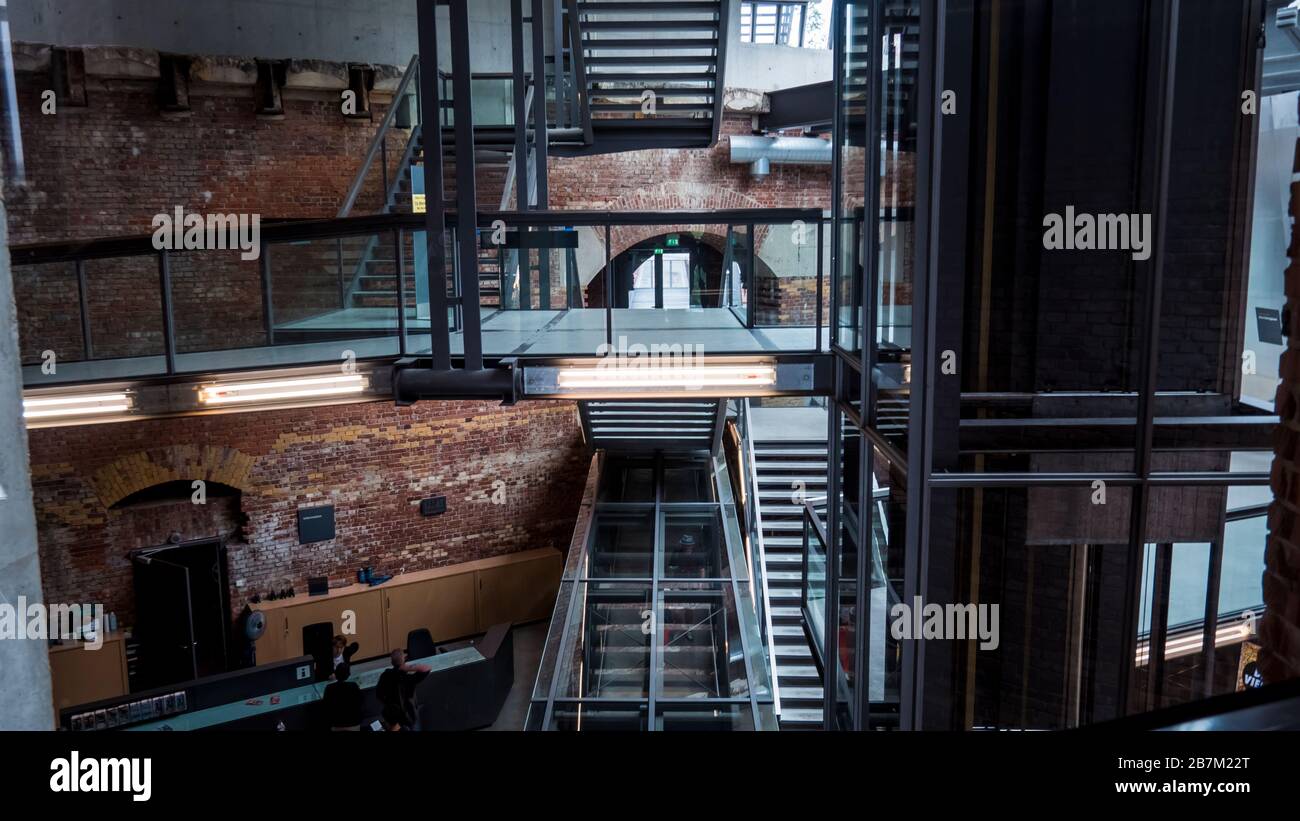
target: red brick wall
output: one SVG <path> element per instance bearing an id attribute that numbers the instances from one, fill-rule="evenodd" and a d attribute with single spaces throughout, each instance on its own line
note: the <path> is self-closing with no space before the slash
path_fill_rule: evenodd
<path id="1" fill-rule="evenodd" d="M 1280 420 L 1275 435 L 1275 458 L 1272 471 L 1273 502 L 1269 513 L 1269 531 L 1263 587 L 1266 611 L 1258 629 L 1262 646 L 1259 662 L 1266 683 L 1300 677 L 1300 229 L 1300 144 L 1298 144 L 1291 187 L 1290 212 L 1292 220 L 1292 237 L 1288 255 L 1292 262 L 1286 273 L 1287 312 L 1289 316 L 1287 348 L 1282 356 L 1279 370 L 1282 380 L 1278 388 L 1275 407 Z"/>
<path id="2" fill-rule="evenodd" d="M 574 404 L 553 402 L 504 406 L 472 402 L 427 402 L 404 408 L 378 402 L 315 408 L 33 430 L 29 434 L 44 591 L 50 601 L 102 602 L 128 625 L 134 608 L 129 551 L 163 543 L 173 531 L 188 539 L 233 533 L 229 546 L 232 607 L 238 612 L 248 596 L 290 583 L 301 590 L 308 575 L 327 575 L 333 580 L 355 578 L 356 569 L 369 565 L 382 572 L 411 571 L 544 546 L 564 547 L 570 539 L 588 461 Z M 112 508 L 117 501 L 153 484 L 199 478 L 241 489 L 237 502 L 211 491 L 205 508 L 188 502 L 139 508 Z M 334 503 L 337 533 L 335 540 L 305 545 L 297 544 L 297 509 Z M 447 496 L 448 512 L 435 518 L 419 515 L 418 500 L 436 495 Z"/>
<path id="3" fill-rule="evenodd" d="M 770 175 L 762 180 L 751 179 L 748 165 L 730 163 L 728 135 L 752 133 L 750 115 L 729 114 L 724 118 L 719 141 L 708 149 L 656 149 L 581 157 L 553 157 L 548 160 L 550 204 L 552 208 L 606 210 L 660 207 L 665 196 L 677 196 L 680 208 L 830 207 L 830 166 L 772 165 Z"/>

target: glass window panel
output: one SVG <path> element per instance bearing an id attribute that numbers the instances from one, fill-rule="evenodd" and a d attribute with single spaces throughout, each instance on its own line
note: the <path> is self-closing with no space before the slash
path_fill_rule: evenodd
<path id="1" fill-rule="evenodd" d="M 637 460 L 608 457 L 603 467 L 600 481 L 599 502 L 653 502 L 655 493 L 654 486 L 654 465 L 652 460 Z"/>
<path id="2" fill-rule="evenodd" d="M 593 578 L 622 577 L 648 578 L 652 576 L 655 532 L 653 508 L 639 511 L 619 511 L 603 510 L 597 513 L 585 574 Z"/>
<path id="3" fill-rule="evenodd" d="M 716 497 L 711 469 L 707 462 L 689 463 L 666 462 L 664 468 L 663 502 L 704 502 L 715 501 Z"/>
<path id="4" fill-rule="evenodd" d="M 727 547 L 718 510 L 714 509 L 688 512 L 668 510 L 664 513 L 663 576 L 667 578 L 719 578 L 729 576 L 730 572 Z"/>
<path id="5" fill-rule="evenodd" d="M 749 684 L 740 626 L 730 583 L 695 584 L 671 584 L 660 591 L 662 645 L 660 651 L 660 696 L 666 698 L 727 698 L 748 696 Z"/>
<path id="6" fill-rule="evenodd" d="M 647 626 L 652 624 L 653 606 L 649 584 L 579 583 L 576 593 L 580 597 L 575 605 L 574 622 L 570 625 L 563 654 L 556 671 L 559 680 L 556 689 L 556 698 L 643 698 L 649 696 L 650 678 L 650 654 L 654 631 Z"/>

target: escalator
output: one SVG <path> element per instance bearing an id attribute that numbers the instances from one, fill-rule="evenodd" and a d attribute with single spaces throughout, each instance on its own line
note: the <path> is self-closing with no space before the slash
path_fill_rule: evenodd
<path id="1" fill-rule="evenodd" d="M 582 731 L 605 730 L 737 730 L 776 729 L 770 682 L 754 605 L 756 593 L 749 572 L 724 458 L 698 454 L 603 452 L 589 520 L 578 522 L 586 541 L 572 546 L 544 654 L 534 694 L 527 726 L 531 729 Z"/>

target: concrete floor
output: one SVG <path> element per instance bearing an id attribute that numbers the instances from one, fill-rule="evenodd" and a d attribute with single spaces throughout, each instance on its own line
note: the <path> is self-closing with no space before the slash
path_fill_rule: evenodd
<path id="1" fill-rule="evenodd" d="M 514 627 L 514 683 L 496 722 L 484 729 L 490 731 L 520 731 L 524 728 L 531 695 L 536 679 L 542 652 L 549 628 L 549 620 Z"/>

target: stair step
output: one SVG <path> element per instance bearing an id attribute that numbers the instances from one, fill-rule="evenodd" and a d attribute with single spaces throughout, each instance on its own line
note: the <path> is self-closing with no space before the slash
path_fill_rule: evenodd
<path id="1" fill-rule="evenodd" d="M 807 486 L 825 486 L 829 481 L 824 471 L 820 473 L 815 472 L 803 473 L 763 473 L 757 476 L 757 482 L 761 490 L 764 485 L 790 486 L 797 482 L 803 482 Z"/>
<path id="2" fill-rule="evenodd" d="M 812 686 L 797 685 L 780 688 L 780 696 L 782 704 L 782 712 L 784 713 L 787 703 L 796 701 L 819 702 L 824 698 L 824 689 L 820 686 Z"/>
<path id="3" fill-rule="evenodd" d="M 799 606 L 777 605 L 773 605 L 769 612 L 773 619 L 802 619 L 802 610 Z"/>
<path id="4" fill-rule="evenodd" d="M 787 710 L 783 706 L 780 718 L 781 726 L 787 725 L 815 727 L 823 726 L 822 710 L 809 708 L 795 708 Z"/>
<path id="5" fill-rule="evenodd" d="M 807 637 L 802 626 L 780 625 L 773 625 L 771 634 L 775 637 L 794 637 L 803 640 Z"/>
<path id="6" fill-rule="evenodd" d="M 802 682 L 812 682 L 821 683 L 820 674 L 816 666 L 811 664 L 787 663 L 778 663 L 776 665 L 776 673 L 779 681 L 783 686 L 797 686 Z"/>
<path id="7" fill-rule="evenodd" d="M 755 458 L 761 461 L 767 456 L 786 457 L 790 456 L 815 457 L 826 460 L 828 452 L 827 447 L 794 446 L 782 444 L 763 445 L 755 442 Z"/>
<path id="8" fill-rule="evenodd" d="M 811 660 L 812 656 L 811 649 L 805 644 L 797 644 L 785 645 L 775 645 L 776 655 L 778 659 L 797 660 L 804 659 Z"/>

